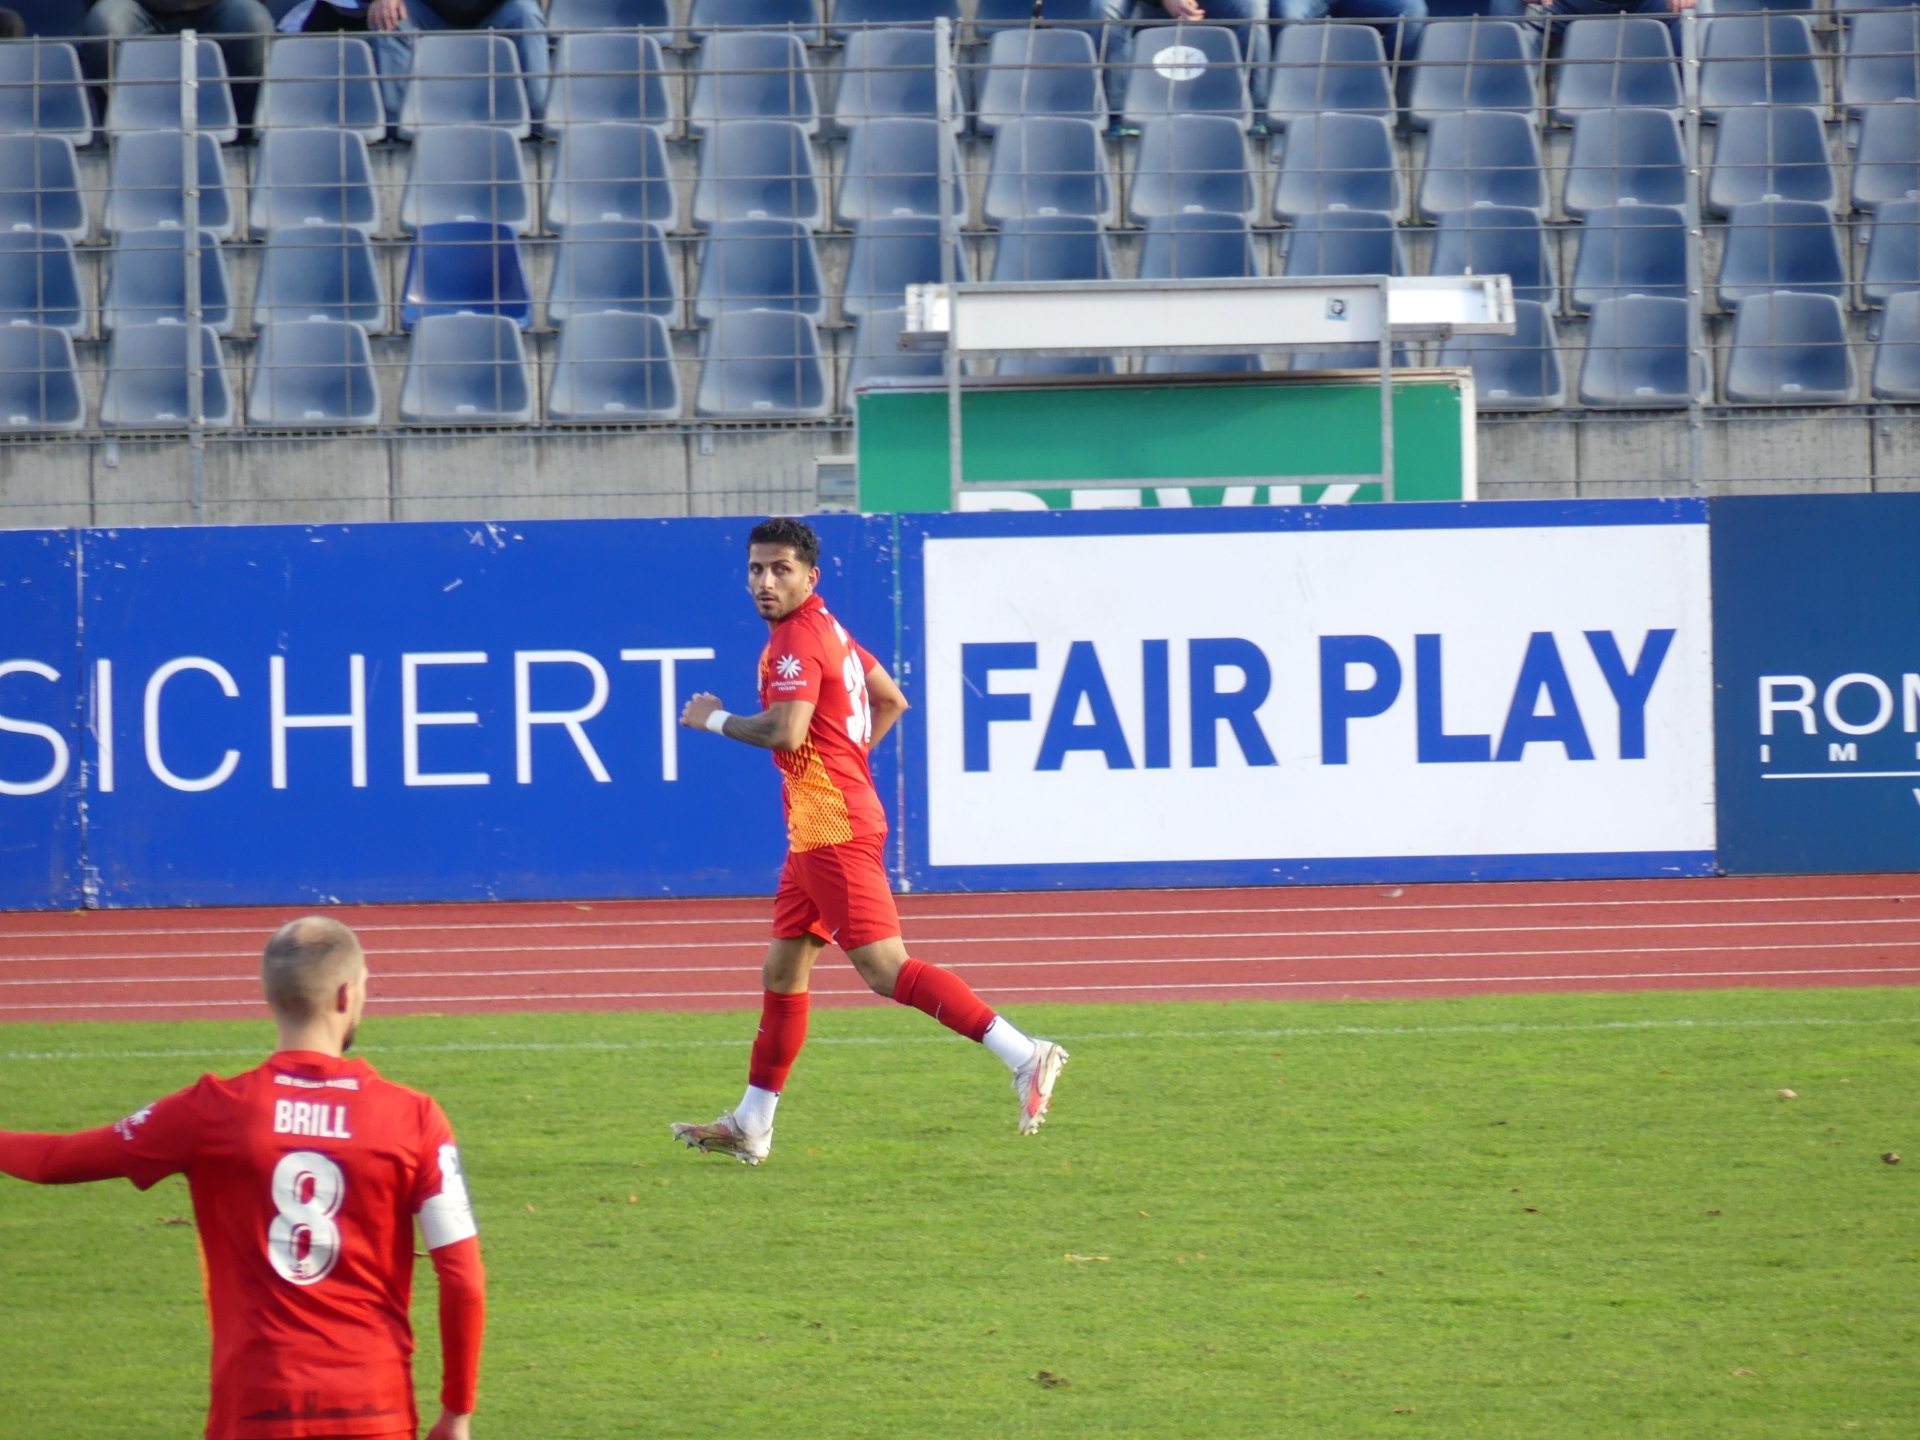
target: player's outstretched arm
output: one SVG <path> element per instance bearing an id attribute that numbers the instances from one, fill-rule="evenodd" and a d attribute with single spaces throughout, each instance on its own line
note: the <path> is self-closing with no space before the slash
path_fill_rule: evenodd
<path id="1" fill-rule="evenodd" d="M 875 748 L 898 720 L 910 707 L 904 694 L 885 668 L 876 663 L 865 674 L 872 716 L 872 732 L 868 749 Z"/>
<path id="2" fill-rule="evenodd" d="M 687 728 L 713 730 L 744 743 L 776 751 L 790 752 L 803 748 L 816 706 L 810 701 L 789 701 L 776 703 L 760 714 L 745 716 L 726 713 L 717 696 L 702 692 L 690 698 L 683 710 L 680 723 Z M 714 716 L 724 717 L 716 722 Z"/>
<path id="3" fill-rule="evenodd" d="M 112 1125 L 99 1129 L 63 1135 L 0 1131 L 0 1172 L 24 1181 L 41 1184 L 74 1184 L 129 1177 L 125 1146 Z"/>
<path id="4" fill-rule="evenodd" d="M 485 1279 L 478 1239 L 471 1237 L 429 1251 L 439 1283 L 439 1317 L 443 1354 L 442 1415 L 429 1434 L 428 1440 L 470 1440 L 470 1416 L 476 1407 L 479 1363 L 485 1325 Z"/>

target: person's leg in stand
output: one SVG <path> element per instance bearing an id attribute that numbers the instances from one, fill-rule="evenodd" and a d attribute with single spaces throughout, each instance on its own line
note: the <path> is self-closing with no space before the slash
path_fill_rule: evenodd
<path id="1" fill-rule="evenodd" d="M 399 123 L 412 64 L 413 35 L 423 31 L 440 31 L 450 28 L 438 14 L 420 0 L 405 0 L 405 15 L 396 31 L 370 31 L 369 37 L 381 83 L 382 97 L 388 123 L 395 126 Z"/>
<path id="2" fill-rule="evenodd" d="M 543 120 L 547 102 L 551 62 L 544 14 L 537 0 L 508 0 L 486 18 L 485 28 L 512 33 L 525 83 L 531 117 L 537 123 Z"/>
<path id="3" fill-rule="evenodd" d="M 1336 0 L 1331 12 L 1339 19 L 1417 22 L 1425 20 L 1429 14 L 1427 0 Z M 1399 58 L 1410 58 L 1416 55 L 1422 26 L 1418 23 L 1404 23 L 1393 27 L 1382 27 L 1384 47 L 1390 61 Z M 1492 0 L 1492 4 L 1513 3 L 1518 4 L 1520 0 Z"/>
<path id="4" fill-rule="evenodd" d="M 1132 28 L 1125 22 L 1130 0 L 1095 0 L 1094 9 L 1102 23 L 1094 34 L 1095 46 L 1103 71 L 1103 87 L 1110 118 L 1110 133 L 1118 134 L 1125 129 L 1122 119 L 1125 103 L 1132 46 Z"/>
<path id="5" fill-rule="evenodd" d="M 237 121 L 243 129 L 251 127 L 260 81 L 265 69 L 267 38 L 274 33 L 275 23 L 271 12 L 258 0 L 216 0 L 215 4 L 192 14 L 189 22 L 204 34 L 218 37 L 232 88 Z"/>
<path id="6" fill-rule="evenodd" d="M 96 121 L 104 116 L 108 99 L 106 83 L 111 73 L 113 42 L 122 39 L 165 34 L 162 22 L 136 0 L 96 0 L 83 19 L 83 33 L 91 38 L 80 46 L 83 72 L 90 82 Z"/>
<path id="7" fill-rule="evenodd" d="M 1249 66 L 1249 91 L 1256 126 L 1263 134 L 1269 75 L 1269 0 L 1199 0 L 1206 22 L 1228 25 L 1233 31 L 1243 60 Z"/>

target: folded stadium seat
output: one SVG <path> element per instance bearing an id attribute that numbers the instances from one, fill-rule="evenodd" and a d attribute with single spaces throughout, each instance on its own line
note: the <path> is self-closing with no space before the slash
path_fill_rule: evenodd
<path id="1" fill-rule="evenodd" d="M 938 216 L 940 209 L 938 175 L 940 144 L 948 148 L 953 211 L 959 223 L 966 224 L 967 197 L 953 136 L 941 137 L 937 122 L 910 118 L 868 120 L 853 128 L 846 148 L 836 207 L 841 223 L 851 225 L 867 219 L 894 216 Z M 996 144 L 996 151 L 1007 139 L 1003 136 Z"/>
<path id="2" fill-rule="evenodd" d="M 105 204 L 104 227 L 109 233 L 162 226 L 180 226 L 183 218 L 182 187 L 184 148 L 182 132 L 153 130 L 118 136 L 113 140 L 110 184 Z M 237 221 L 227 186 L 225 167 L 219 146 L 210 134 L 197 136 L 199 222 L 222 239 L 232 238 Z M 44 223 L 39 228 L 58 229 L 58 224 Z"/>
<path id="3" fill-rule="evenodd" d="M 1920 289 L 1920 199 L 1884 202 L 1875 212 L 1868 235 L 1868 247 L 1861 280 L 1862 299 L 1870 306 L 1888 305 L 1896 294 Z"/>
<path id="4" fill-rule="evenodd" d="M 561 35 L 555 52 L 544 131 L 564 137 L 566 126 L 587 123 L 631 123 L 667 126 L 673 118 L 660 43 L 654 37 L 629 31 L 585 36 Z"/>
<path id="5" fill-rule="evenodd" d="M 1688 183 L 1679 124 L 1673 115 L 1659 109 L 1588 111 L 1575 122 L 1562 202 L 1567 214 L 1579 218 L 1591 210 L 1625 204 L 1684 206 Z"/>
<path id="6" fill-rule="evenodd" d="M 797 36 L 779 31 L 739 31 L 713 33 L 701 42 L 687 114 L 688 128 L 701 135 L 723 122 L 755 120 L 792 121 L 809 137 L 818 130 L 819 109 L 805 46 Z"/>
<path id="7" fill-rule="evenodd" d="M 818 417 L 829 413 L 832 397 L 828 372 L 821 355 L 814 320 L 790 310 L 732 310 L 718 315 L 705 333 L 695 409 L 697 417 L 755 419 Z"/>
<path id="8" fill-rule="evenodd" d="M 456 222 L 421 227 L 409 254 L 401 310 L 402 329 L 412 330 L 422 318 L 439 315 L 476 314 L 506 318 L 523 328 L 531 323 L 532 313 L 524 262 L 518 244 L 509 228 L 488 223 Z"/>
<path id="9" fill-rule="evenodd" d="M 517 325 L 499 316 L 461 313 L 424 317 L 413 335 L 400 395 L 400 422 L 414 425 L 525 424 L 534 420 L 534 394 Z"/>
<path id="10" fill-rule="evenodd" d="M 716 224 L 703 243 L 693 311 L 700 320 L 709 321 L 728 310 L 785 310 L 803 314 L 818 323 L 826 316 L 825 290 L 813 236 L 806 228 L 790 221 L 748 220 Z"/>
<path id="11" fill-rule="evenodd" d="M 1653 408 L 1685 407 L 1689 403 L 1687 305 L 1684 299 L 1637 295 L 1599 301 L 1593 308 L 1578 390 L 1579 403 L 1596 407 Z"/>
<path id="12" fill-rule="evenodd" d="M 100 424 L 107 429 L 186 429 L 190 424 L 190 396 L 187 365 L 190 328 L 179 324 L 132 325 L 112 333 L 99 417 Z M 234 423 L 233 402 L 218 337 L 210 327 L 199 327 L 203 419 L 207 429 L 227 429 Z"/>
<path id="13" fill-rule="evenodd" d="M 1180 114 L 1211 114 L 1229 116 L 1244 130 L 1251 124 L 1247 69 L 1232 30 L 1221 26 L 1177 24 L 1148 27 L 1136 33 L 1125 95 L 1125 119 L 1136 126 L 1164 116 Z"/>
<path id="14" fill-rule="evenodd" d="M 1754 294 L 1741 301 L 1735 319 L 1724 384 L 1726 399 L 1732 403 L 1787 404 L 1848 403 L 1853 397 L 1855 375 L 1840 302 L 1831 295 L 1780 291 Z"/>
<path id="15" fill-rule="evenodd" d="M 1838 198 L 1820 114 L 1808 106 L 1749 106 L 1725 112 L 1720 120 L 1708 188 L 1708 207 L 1718 215 L 1730 214 L 1734 206 L 1751 200 L 1788 199 L 1815 201 L 1831 207 Z"/>
<path id="16" fill-rule="evenodd" d="M 1814 0 L 1710 0 L 1712 14 L 1745 14 L 1767 12 L 1811 12 L 1818 8 Z"/>
<path id="17" fill-rule="evenodd" d="M 858 28 L 891 28 L 912 25 L 930 25 L 938 18 L 947 18 L 957 26 L 961 18 L 959 0 L 834 0 L 831 37 L 843 42 Z"/>
<path id="18" fill-rule="evenodd" d="M 1865 107 L 1903 100 L 1920 99 L 1920 10 L 1906 7 L 1896 12 L 1855 15 L 1845 33 L 1845 58 L 1841 74 L 1841 95 L 1847 107 L 1856 115 L 1864 113 Z"/>
<path id="19" fill-rule="evenodd" d="M 669 0 L 552 0 L 546 21 L 549 32 L 593 30 L 619 30 L 644 29 L 672 32 L 673 22 Z"/>
<path id="20" fill-rule="evenodd" d="M 1180 213 L 1147 220 L 1140 256 L 1139 278 L 1144 280 L 1253 277 L 1259 274 L 1251 233 L 1244 218 L 1232 214 Z"/>
<path id="21" fill-rule="evenodd" d="M 1260 357 L 1255 355 L 1169 354 L 1157 354 L 1144 357 L 1142 374 L 1206 374 L 1256 372 L 1261 369 Z"/>
<path id="22" fill-rule="evenodd" d="M 609 311 L 651 315 L 672 323 L 678 316 L 679 294 L 674 265 L 661 226 L 649 221 L 586 222 L 569 228 L 561 239 L 547 299 L 547 324 L 562 327 L 578 316 Z"/>
<path id="23" fill-rule="evenodd" d="M 1302 215 L 1341 210 L 1373 210 L 1398 218 L 1404 213 L 1404 191 L 1387 120 L 1379 116 L 1336 114 L 1298 116 L 1288 127 L 1274 197 L 1275 217 L 1286 221 Z"/>
<path id="24" fill-rule="evenodd" d="M 186 322 L 186 293 L 185 232 L 176 228 L 120 232 L 115 238 L 100 319 L 102 330 L 112 331 L 135 326 Z M 231 333 L 235 323 L 231 289 L 222 250 L 210 231 L 200 232 L 200 299 L 202 323 L 219 335 Z"/>
<path id="25" fill-rule="evenodd" d="M 1441 348 L 1437 364 L 1444 366 L 1470 366 L 1474 375 L 1476 401 L 1481 409 L 1496 411 L 1558 409 L 1566 403 L 1565 379 L 1550 311 L 1538 302 L 1515 300 L 1516 331 L 1513 335 L 1474 335 L 1451 338 Z"/>
<path id="26" fill-rule="evenodd" d="M 848 393 L 874 382 L 895 379 L 920 379 L 943 376 L 944 372 L 942 352 L 901 350 L 898 343 L 905 324 L 906 312 L 901 308 L 870 310 L 862 313 L 856 326 L 851 359 L 846 384 Z"/>
<path id="27" fill-rule="evenodd" d="M 1331 112 L 1377 115 L 1392 120 L 1396 108 L 1380 32 L 1373 25 L 1342 23 L 1295 23 L 1281 27 L 1271 72 L 1267 119 L 1272 129 L 1283 129 L 1297 118 Z"/>
<path id="28" fill-rule="evenodd" d="M 702 144 L 692 202 L 694 223 L 704 227 L 725 219 L 795 219 L 816 229 L 825 221 L 822 187 L 815 171 L 811 144 L 801 127 L 789 121 L 727 121 L 712 128 Z"/>
<path id="29" fill-rule="evenodd" d="M 1115 188 L 1108 177 L 1104 141 L 1093 122 L 1053 117 L 1036 117 L 1003 125 L 995 140 L 983 204 L 984 217 L 990 225 L 1025 216 L 1070 215 L 1092 216 L 1110 224 L 1115 217 Z"/>
<path id="30" fill-rule="evenodd" d="M 1528 208 L 1502 206 L 1478 206 L 1441 215 L 1429 274 L 1439 276 L 1509 274 L 1515 298 L 1543 303 L 1550 309 L 1558 308 L 1557 281 L 1547 234 L 1538 214 Z"/>
<path id="31" fill-rule="evenodd" d="M 1034 20 L 1034 0 L 977 0 L 975 27 L 984 35 L 996 35 L 1005 29 L 1030 27 Z M 1105 13 L 1097 0 L 1042 0 L 1039 18 L 1045 26 L 1076 25 L 1098 25 L 1106 19 Z"/>
<path id="32" fill-rule="evenodd" d="M 487 222 L 506 226 L 516 234 L 524 234 L 534 223 L 532 195 L 518 143 L 505 128 L 479 125 L 447 125 L 422 130 L 415 139 L 408 181 L 401 203 L 400 220 L 407 230 L 454 221 Z"/>
<path id="33" fill-rule="evenodd" d="M 930 29 L 922 28 L 858 31 L 845 42 L 834 108 L 835 123 L 843 132 L 868 119 L 892 117 L 938 118 L 935 36 Z M 964 123 L 965 112 L 956 95 L 950 101 L 950 122 L 956 133 Z"/>
<path id="34" fill-rule="evenodd" d="M 1749 297 L 1784 290 L 1823 294 L 1839 300 L 1845 298 L 1847 277 L 1838 232 L 1826 207 L 1809 201 L 1754 201 L 1736 207 L 1727 228 L 1717 286 L 1719 304 L 1729 309 Z"/>
<path id="35" fill-rule="evenodd" d="M 626 123 L 575 124 L 563 129 L 548 188 L 546 215 L 548 226 L 559 231 L 577 223 L 610 220 L 651 221 L 670 231 L 678 224 L 677 200 L 664 141 L 657 127 Z"/>
<path id="36" fill-rule="evenodd" d="M 1048 216 L 1009 221 L 1001 227 L 996 243 L 991 278 L 994 282 L 1077 280 L 1100 280 L 1114 278 L 1113 264 L 1105 232 L 1095 218 L 1075 216 Z"/>
<path id="37" fill-rule="evenodd" d="M 399 128 L 403 136 L 414 140 L 422 130 L 452 125 L 484 125 L 501 127 L 515 139 L 527 138 L 531 128 L 527 98 L 512 38 L 499 32 L 487 30 L 422 31 L 413 37 L 413 66 L 402 107 Z"/>
<path id="38" fill-rule="evenodd" d="M 1852 174 L 1851 201 L 1856 209 L 1874 211 L 1887 202 L 1914 198 L 1920 194 L 1920 105 L 1910 101 L 1869 106 L 1860 127 Z"/>
<path id="39" fill-rule="evenodd" d="M 1400 233 L 1391 216 L 1372 211 L 1337 211 L 1299 217 L 1289 233 L 1283 273 L 1288 276 L 1307 277 L 1334 275 L 1404 275 L 1408 271 Z"/>
<path id="40" fill-rule="evenodd" d="M 114 137 L 144 131 L 181 129 L 181 44 L 176 38 L 120 40 L 114 47 L 113 79 L 107 115 L 107 129 Z M 238 137 L 238 124 L 222 51 L 212 40 L 201 38 L 197 45 L 198 91 L 197 129 L 221 143 L 231 143 Z"/>
<path id="41" fill-rule="evenodd" d="M 1570 289 L 1570 304 L 1576 312 L 1586 312 L 1603 301 L 1633 295 L 1684 298 L 1688 290 L 1686 228 L 1683 211 L 1669 206 L 1623 205 L 1592 210 L 1582 228 Z"/>
<path id="42" fill-rule="evenodd" d="M 84 240 L 89 228 L 86 205 L 80 189 L 77 159 L 72 140 L 60 135 L 0 134 L 0 230 L 56 232 L 74 241 Z"/>
<path id="43" fill-rule="evenodd" d="M 29 324 L 14 324 L 0 327 L 0 430 L 19 432 L 71 431 L 83 428 L 86 419 L 71 340 L 63 329 Z"/>
<path id="44" fill-rule="evenodd" d="M 253 318 L 255 329 L 276 321 L 325 320 L 352 323 L 374 332 L 388 328 L 385 292 L 373 247 L 364 232 L 355 227 L 316 225 L 271 231 L 266 240 L 253 296 Z"/>
<path id="45" fill-rule="evenodd" d="M 1758 104 L 1823 105 L 1824 97 L 1811 30 L 1806 19 L 1798 15 L 1758 14 L 1704 19 L 1700 76 L 1700 104 L 1710 119 L 1733 107 Z"/>
<path id="46" fill-rule="evenodd" d="M 1888 299 L 1884 324 L 1876 347 L 1872 377 L 1872 394 L 1875 399 L 1910 402 L 1920 400 L 1920 290 L 1909 290 Z"/>
<path id="47" fill-rule="evenodd" d="M 1663 20 L 1638 14 L 1573 20 L 1562 27 L 1562 45 L 1554 102 L 1554 118 L 1569 126 L 1590 111 L 1635 108 L 1664 110 L 1678 118 L 1683 108 L 1679 68 L 1676 63 L 1672 28 Z"/>
<path id="48" fill-rule="evenodd" d="M 269 232 L 301 225 L 350 225 L 371 233 L 380 223 L 380 209 L 373 185 L 369 156 L 363 136 L 350 129 L 269 129 L 262 140 L 254 184 L 250 196 L 250 221 L 254 231 Z"/>
<path id="49" fill-rule="evenodd" d="M 1000 126 L 1028 117 L 1045 115 L 1085 120 L 1105 125 L 1108 112 L 1093 34 L 1082 29 L 1000 29 L 989 45 L 987 63 L 975 123 L 981 134 L 992 136 Z"/>
<path id="50" fill-rule="evenodd" d="M 0 132 L 62 135 L 81 147 L 89 143 L 93 133 L 93 115 L 85 94 L 77 53 L 72 44 L 46 40 L 0 46 Z"/>
<path id="51" fill-rule="evenodd" d="M 1533 44 L 1516 22 L 1477 19 L 1431 22 L 1423 28 L 1408 104 L 1408 115 L 1422 127 L 1443 116 L 1468 111 L 1512 111 L 1530 120 L 1538 108 L 1537 71 Z"/>
<path id="52" fill-rule="evenodd" d="M 1223 116 L 1174 116 L 1146 123 L 1135 156 L 1126 210 L 1136 224 L 1166 214 L 1213 212 L 1253 217 L 1256 199 L 1249 168 L 1244 132 L 1236 122 Z"/>
<path id="53" fill-rule="evenodd" d="M 548 399 L 547 418 L 552 423 L 613 423 L 678 419 L 681 414 L 682 398 L 667 324 L 657 315 L 598 311 L 579 315 L 560 336 Z"/>
<path id="54" fill-rule="evenodd" d="M 1071 375 L 1107 375 L 1117 373 L 1114 361 L 1108 357 L 1035 357 L 1019 358 L 1007 357 L 995 361 L 995 376 L 1010 377 L 1064 376 Z"/>
<path id="55" fill-rule="evenodd" d="M 1432 122 L 1425 167 L 1418 192 L 1421 216 L 1434 220 L 1444 213 L 1480 205 L 1514 206 L 1528 209 L 1544 218 L 1550 203 L 1537 135 L 1529 117 L 1509 112 L 1488 111 L 1441 115 Z"/>
<path id="56" fill-rule="evenodd" d="M 856 225 L 842 296 L 842 314 L 851 320 L 870 312 L 901 307 L 907 285 L 937 283 L 941 276 L 941 248 L 939 220 L 925 217 L 880 217 Z M 965 244 L 955 247 L 955 278 L 963 282 L 970 278 Z"/>
<path id="57" fill-rule="evenodd" d="M 366 333 L 355 323 L 324 319 L 274 321 L 262 328 L 256 345 L 247 402 L 247 420 L 251 426 L 304 429 L 368 428 L 381 422 L 381 400 Z"/>
<path id="58" fill-rule="evenodd" d="M 822 17 L 820 0 L 693 0 L 688 25 L 693 40 L 698 43 L 716 28 L 730 28 L 752 26 L 793 29 L 807 42 L 817 39 Z"/>
<path id="59" fill-rule="evenodd" d="M 365 40 L 344 33 L 282 35 L 268 46 L 265 84 L 262 88 L 257 121 L 261 129 L 325 127 L 352 129 L 371 144 L 385 139 L 386 120 L 370 46 Z"/>
<path id="60" fill-rule="evenodd" d="M 1377 370 L 1378 350 L 1375 344 L 1349 344 L 1331 346 L 1321 350 L 1297 350 L 1286 356 L 1283 368 L 1298 372 L 1340 370 Z M 1412 353 L 1406 345 L 1395 345 L 1390 362 L 1397 368 L 1408 367 L 1413 363 Z"/>
<path id="61" fill-rule="evenodd" d="M 34 231 L 0 231 L 0 327 L 21 325 L 53 327 L 74 338 L 83 338 L 87 329 L 87 306 L 82 294 L 77 263 L 71 240 L 62 234 Z"/>

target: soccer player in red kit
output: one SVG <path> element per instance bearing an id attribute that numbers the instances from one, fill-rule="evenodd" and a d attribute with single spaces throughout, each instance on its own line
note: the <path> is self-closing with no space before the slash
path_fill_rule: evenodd
<path id="1" fill-rule="evenodd" d="M 775 1106 L 807 1033 L 809 972 L 825 944 L 837 943 L 874 992 L 922 1010 L 958 1033 L 983 1044 L 1009 1067 L 1020 1103 L 1019 1134 L 1035 1133 L 1047 1115 L 1057 1075 L 1069 1056 L 1059 1045 L 1024 1035 L 985 1004 L 959 976 L 908 956 L 884 863 L 886 817 L 869 772 L 868 754 L 907 708 L 907 701 L 884 667 L 850 637 L 817 597 L 819 540 L 805 522 L 781 517 L 754 527 L 748 545 L 748 590 L 772 633 L 759 665 L 761 714 L 729 715 L 712 694 L 695 694 L 684 709 L 680 723 L 772 751 L 782 778 L 790 848 L 775 901 L 773 936 L 763 968 L 763 1009 L 742 1104 L 710 1124 L 675 1123 L 671 1134 L 690 1146 L 758 1165 L 770 1153 Z"/>
<path id="2" fill-rule="evenodd" d="M 367 966 L 356 936 L 337 921 L 312 916 L 283 926 L 266 945 L 262 981 L 280 1033 L 277 1049 L 262 1066 L 229 1080 L 210 1075 L 110 1126 L 67 1136 L 0 1132 L 0 1172 L 38 1183 L 63 1184 L 125 1177 L 142 1190 L 183 1171 L 191 1185 L 213 1340 L 208 1440 L 417 1440 L 418 1422 L 411 1373 L 413 1342 L 409 1318 L 416 1221 L 439 1278 L 444 1368 L 441 1415 L 428 1440 L 469 1440 L 484 1320 L 484 1279 L 475 1225 L 450 1126 L 432 1098 L 381 1079 L 366 1062 L 345 1059 L 365 1005 Z"/>

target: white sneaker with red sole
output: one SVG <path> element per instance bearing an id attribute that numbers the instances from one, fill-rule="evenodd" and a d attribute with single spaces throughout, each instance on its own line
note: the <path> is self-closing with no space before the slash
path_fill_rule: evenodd
<path id="1" fill-rule="evenodd" d="M 1047 1117 L 1055 1084 L 1060 1072 L 1069 1059 L 1068 1052 L 1058 1044 L 1036 1037 L 1034 1056 L 1013 1075 L 1012 1085 L 1022 1105 L 1018 1131 L 1022 1136 L 1036 1133 Z"/>

